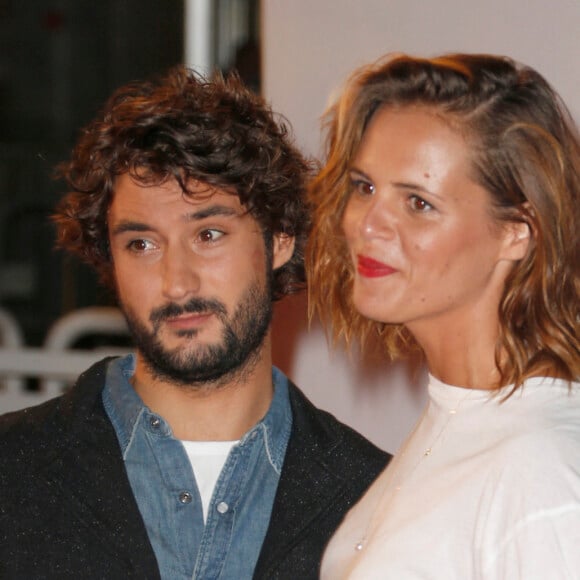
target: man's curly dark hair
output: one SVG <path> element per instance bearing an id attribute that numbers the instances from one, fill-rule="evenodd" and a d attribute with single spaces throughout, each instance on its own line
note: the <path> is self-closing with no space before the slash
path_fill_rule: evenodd
<path id="1" fill-rule="evenodd" d="M 269 252 L 273 234 L 283 233 L 295 237 L 295 249 L 291 260 L 273 272 L 273 297 L 278 299 L 303 287 L 305 280 L 303 262 L 304 246 L 309 226 L 309 219 L 305 201 L 305 187 L 311 167 L 292 142 L 287 124 L 274 114 L 263 98 L 246 88 L 236 75 L 223 76 L 219 72 L 207 79 L 180 65 L 172 70 L 166 76 L 155 81 L 133 83 L 119 89 L 110 97 L 100 115 L 84 129 L 70 159 L 57 168 L 57 176 L 65 179 L 72 191 L 63 198 L 54 216 L 57 229 L 57 245 L 74 253 L 95 267 L 102 281 L 109 286 L 114 284 L 113 268 L 108 243 L 107 212 L 113 197 L 117 177 L 128 172 L 138 183 L 159 184 L 173 177 L 186 195 L 190 195 L 188 184 L 192 180 L 235 194 L 262 227 Z"/>

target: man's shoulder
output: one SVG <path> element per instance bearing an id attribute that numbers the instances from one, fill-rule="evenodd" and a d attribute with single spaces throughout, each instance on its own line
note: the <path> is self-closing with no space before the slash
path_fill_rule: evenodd
<path id="1" fill-rule="evenodd" d="M 16 490 L 28 485 L 37 477 L 43 466 L 50 462 L 55 449 L 58 445 L 60 429 L 59 424 L 60 407 L 62 403 L 61 396 L 37 406 L 6 414 L 0 417 L 0 494 L 2 498 L 0 502 L 0 516 L 15 499 Z"/>
<path id="2" fill-rule="evenodd" d="M 90 413 L 104 384 L 104 376 L 107 359 L 92 366 L 80 376 L 75 385 L 66 393 L 36 406 L 0 415 L 0 464 L 19 462 L 21 457 L 26 462 L 36 455 L 44 456 L 46 451 L 64 438 L 77 421 L 81 423 Z"/>
<path id="3" fill-rule="evenodd" d="M 289 383 L 289 395 L 292 412 L 292 427 L 269 527 L 255 573 L 253 578 L 312 578 L 316 576 L 324 548 L 346 513 L 360 498 L 386 465 L 390 456 L 353 429 L 338 420 L 331 414 L 314 406 L 296 386 Z"/>
<path id="4" fill-rule="evenodd" d="M 367 470 L 372 473 L 376 474 L 384 468 L 391 456 L 379 448 L 354 429 L 340 421 L 330 413 L 315 406 L 300 389 L 291 383 L 289 392 L 293 416 L 293 426 L 291 441 L 298 445 L 302 453 L 314 452 L 319 459 L 327 462 L 336 469 Z"/>
<path id="5" fill-rule="evenodd" d="M 44 425 L 54 424 L 54 417 L 58 416 L 62 401 L 62 395 L 38 405 L 0 415 L 0 446 L 11 445 L 18 442 L 24 444 L 29 439 L 42 434 Z"/>

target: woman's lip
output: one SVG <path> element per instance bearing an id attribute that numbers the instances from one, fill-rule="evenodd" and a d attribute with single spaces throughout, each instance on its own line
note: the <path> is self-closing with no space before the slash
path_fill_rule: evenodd
<path id="1" fill-rule="evenodd" d="M 396 270 L 390 266 L 366 256 L 359 255 L 357 258 L 357 270 L 360 275 L 371 278 L 382 277 L 387 276 L 396 272 Z"/>

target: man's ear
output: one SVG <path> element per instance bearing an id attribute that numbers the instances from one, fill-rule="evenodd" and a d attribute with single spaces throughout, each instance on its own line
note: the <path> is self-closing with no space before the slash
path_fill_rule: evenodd
<path id="1" fill-rule="evenodd" d="M 273 269 L 279 268 L 291 259 L 294 251 L 295 243 L 295 237 L 284 233 L 276 233 L 273 237 Z"/>
<path id="2" fill-rule="evenodd" d="M 532 234 L 530 226 L 526 221 L 513 221 L 504 224 L 504 239 L 505 241 L 503 253 L 503 258 L 508 260 L 515 261 L 523 259 L 527 254 Z"/>

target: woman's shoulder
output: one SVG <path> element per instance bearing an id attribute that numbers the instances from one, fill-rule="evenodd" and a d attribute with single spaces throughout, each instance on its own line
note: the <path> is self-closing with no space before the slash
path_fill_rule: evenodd
<path id="1" fill-rule="evenodd" d="M 489 423 L 479 428 L 489 429 L 489 441 L 487 447 L 489 463 L 489 474 L 493 479 L 521 487 L 524 481 L 526 490 L 537 485 L 543 490 L 557 488 L 564 480 L 577 487 L 580 499 L 580 383 L 570 383 L 559 379 L 531 378 L 506 401 L 495 401 L 493 405 L 497 411 L 484 416 Z"/>
<path id="2" fill-rule="evenodd" d="M 511 420 L 503 435 L 497 439 L 492 456 L 490 475 L 498 482 L 524 490 L 536 499 L 543 494 L 549 501 L 560 490 L 580 501 L 580 385 L 556 379 L 543 380 L 534 378 L 526 382 L 521 393 L 517 392 L 503 404 L 512 408 L 512 412 L 505 414 Z"/>

